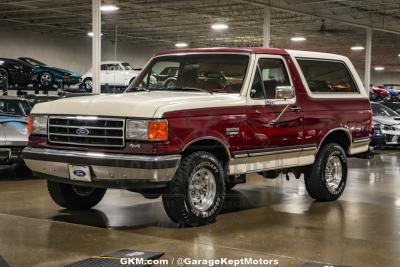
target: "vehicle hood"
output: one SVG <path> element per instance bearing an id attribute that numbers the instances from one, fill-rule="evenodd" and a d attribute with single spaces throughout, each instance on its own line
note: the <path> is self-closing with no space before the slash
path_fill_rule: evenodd
<path id="1" fill-rule="evenodd" d="M 27 117 L 17 116 L 4 115 L 0 115 L 0 124 L 12 122 L 27 123 Z"/>
<path id="2" fill-rule="evenodd" d="M 112 95 L 103 95 L 80 97 L 68 98 L 35 105 L 31 113 L 34 114 L 75 115 L 102 116 L 128 117 L 147 118 L 161 118 L 165 112 L 193 109 L 197 108 L 220 107 L 245 105 L 247 99 L 236 94 L 210 94 L 201 92 L 155 91 L 151 92 L 140 92 Z"/>
<path id="3" fill-rule="evenodd" d="M 373 122 L 376 123 L 387 125 L 394 125 L 398 126 L 397 127 L 395 127 L 400 129 L 400 117 L 394 117 L 378 116 L 374 116 L 373 118 Z"/>
<path id="4" fill-rule="evenodd" d="M 28 137 L 29 135 L 27 129 L 27 124 L 26 120 L 1 120 L 0 123 L 0 145 L 5 146 L 26 146 L 28 142 Z"/>
<path id="5" fill-rule="evenodd" d="M 37 66 L 34 68 L 38 71 L 43 71 L 56 72 L 62 75 L 62 74 L 67 73 L 72 77 L 80 77 L 81 75 L 75 72 L 68 70 L 67 70 L 60 68 L 49 66 Z"/>

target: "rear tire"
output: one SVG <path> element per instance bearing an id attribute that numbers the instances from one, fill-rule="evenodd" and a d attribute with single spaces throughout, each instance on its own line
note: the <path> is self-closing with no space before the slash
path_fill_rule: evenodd
<path id="1" fill-rule="evenodd" d="M 41 86 L 47 88 L 51 88 L 53 86 L 54 80 L 54 79 L 51 73 L 47 72 L 44 72 L 39 75 L 39 79 L 38 79 Z"/>
<path id="2" fill-rule="evenodd" d="M 67 209 L 82 210 L 86 210 L 91 208 L 99 203 L 102 199 L 106 193 L 106 189 L 102 188 L 97 188 L 77 186 L 72 185 L 48 180 L 47 183 L 48 191 L 51 197 L 58 205 Z"/>
<path id="3" fill-rule="evenodd" d="M 169 183 L 165 191 L 162 196 L 164 208 L 168 216 L 175 222 L 181 225 L 191 227 L 205 225 L 214 222 L 223 205 L 225 196 L 225 190 L 224 170 L 219 160 L 211 153 L 202 151 L 198 151 L 191 154 L 183 159 L 177 172 L 173 178 Z"/>
<path id="4" fill-rule="evenodd" d="M 344 191 L 346 185 L 348 169 L 347 160 L 345 152 L 341 146 L 335 143 L 330 143 L 323 146 L 318 153 L 314 164 L 306 168 L 305 173 L 305 186 L 310 196 L 318 201 L 333 201 L 338 199 Z"/>

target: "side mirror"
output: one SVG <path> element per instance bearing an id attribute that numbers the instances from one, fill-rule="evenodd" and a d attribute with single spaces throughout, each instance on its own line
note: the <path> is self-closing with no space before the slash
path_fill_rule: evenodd
<path id="1" fill-rule="evenodd" d="M 276 93 L 276 99 L 289 99 L 294 98 L 295 94 L 294 88 L 291 86 L 278 86 L 275 91 Z"/>

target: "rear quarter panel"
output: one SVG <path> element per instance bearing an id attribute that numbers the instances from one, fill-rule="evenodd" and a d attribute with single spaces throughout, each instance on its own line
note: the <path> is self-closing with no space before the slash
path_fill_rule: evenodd
<path id="1" fill-rule="evenodd" d="M 359 96 L 349 96 L 341 93 L 338 97 L 333 94 L 320 98 L 311 96 L 308 92 L 306 86 L 306 82 L 302 74 L 299 66 L 295 60 L 291 58 L 287 59 L 291 74 L 295 84 L 296 94 L 301 104 L 303 112 L 304 127 L 303 132 L 303 141 L 305 145 L 319 145 L 325 136 L 334 129 L 346 129 L 353 141 L 360 138 L 365 138 L 369 137 L 370 115 L 371 108 L 367 93 L 356 71 L 351 63 L 347 58 L 339 57 L 339 60 L 346 64 L 350 71 L 360 91 Z"/>

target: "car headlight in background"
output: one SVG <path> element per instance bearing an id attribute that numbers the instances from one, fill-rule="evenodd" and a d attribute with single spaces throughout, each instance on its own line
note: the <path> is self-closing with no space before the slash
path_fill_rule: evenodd
<path id="1" fill-rule="evenodd" d="M 394 126 L 390 125 L 380 125 L 381 129 L 381 130 L 390 131 L 395 131 L 396 129 Z"/>
<path id="2" fill-rule="evenodd" d="M 48 117 L 47 115 L 31 115 L 28 120 L 28 132 L 31 134 L 43 135 L 47 135 Z"/>
<path id="3" fill-rule="evenodd" d="M 132 120 L 128 119 L 126 123 L 126 138 L 131 140 L 152 141 L 168 141 L 168 120 Z"/>

